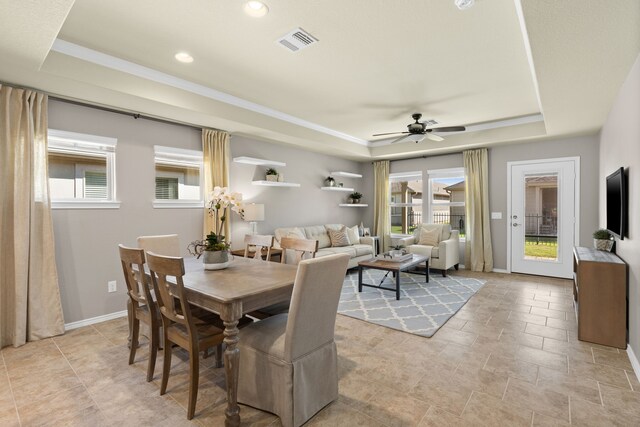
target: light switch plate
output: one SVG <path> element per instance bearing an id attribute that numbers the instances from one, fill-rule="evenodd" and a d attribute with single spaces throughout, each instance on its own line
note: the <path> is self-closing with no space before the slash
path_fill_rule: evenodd
<path id="1" fill-rule="evenodd" d="M 502 219 L 502 212 L 491 212 L 491 219 Z"/>
<path id="2" fill-rule="evenodd" d="M 117 281 L 109 281 L 108 284 L 108 291 L 109 293 L 116 292 L 117 290 Z"/>

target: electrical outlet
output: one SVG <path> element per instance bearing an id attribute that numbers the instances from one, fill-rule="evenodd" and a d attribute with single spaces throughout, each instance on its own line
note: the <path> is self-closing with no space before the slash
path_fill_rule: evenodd
<path id="1" fill-rule="evenodd" d="M 117 282 L 115 281 L 109 281 L 108 284 L 108 292 L 116 292 L 117 290 Z"/>

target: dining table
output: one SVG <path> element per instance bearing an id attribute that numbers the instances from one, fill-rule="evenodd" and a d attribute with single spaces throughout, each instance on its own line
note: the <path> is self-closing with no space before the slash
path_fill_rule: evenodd
<path id="1" fill-rule="evenodd" d="M 243 315 L 270 305 L 290 300 L 297 270 L 297 266 L 235 256 L 227 268 L 219 270 L 205 270 L 202 260 L 191 258 L 184 258 L 185 272 L 183 280 L 188 302 L 219 315 L 224 325 L 224 341 L 226 348 L 224 354 L 224 363 L 227 391 L 227 407 L 225 411 L 225 427 L 235 427 L 240 425 L 240 409 L 237 401 L 238 379 L 241 368 L 239 364 L 240 356 L 238 324 Z"/>

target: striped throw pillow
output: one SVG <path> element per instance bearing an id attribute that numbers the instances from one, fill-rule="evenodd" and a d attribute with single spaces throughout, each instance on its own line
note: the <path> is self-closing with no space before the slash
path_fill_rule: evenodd
<path id="1" fill-rule="evenodd" d="M 338 230 L 327 228 L 328 231 L 332 247 L 341 247 L 348 246 L 352 243 L 350 243 L 347 231 L 346 226 L 344 226 Z"/>

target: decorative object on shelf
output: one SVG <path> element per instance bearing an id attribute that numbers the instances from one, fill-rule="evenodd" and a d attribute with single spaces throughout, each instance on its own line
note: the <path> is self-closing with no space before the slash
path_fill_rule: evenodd
<path id="1" fill-rule="evenodd" d="M 278 174 L 277 177 L 278 177 L 277 181 L 280 182 L 284 182 L 284 174 Z"/>
<path id="2" fill-rule="evenodd" d="M 610 252 L 612 250 L 614 242 L 612 234 L 608 230 L 604 229 L 599 229 L 593 233 L 594 242 L 594 246 L 596 249 Z"/>
<path id="3" fill-rule="evenodd" d="M 355 204 L 359 204 L 362 197 L 362 194 L 356 191 L 353 191 L 349 196 L 349 202 Z"/>
<path id="4" fill-rule="evenodd" d="M 197 240 L 190 243 L 188 247 L 189 253 L 199 258 L 204 254 L 203 261 L 205 270 L 217 270 L 227 268 L 230 263 L 230 256 L 229 252 L 230 244 L 222 234 L 227 217 L 227 208 L 243 217 L 244 213 L 244 207 L 242 203 L 242 194 L 229 192 L 228 188 L 216 186 L 213 191 L 209 194 L 206 205 L 209 215 L 214 218 L 215 229 L 208 234 L 204 240 Z"/>
<path id="5" fill-rule="evenodd" d="M 244 211 L 243 220 L 250 222 L 251 232 L 252 236 L 257 234 L 257 221 L 264 221 L 265 214 L 264 213 L 264 205 L 252 203 L 244 206 Z"/>
<path id="6" fill-rule="evenodd" d="M 330 176 L 329 176 L 324 180 L 325 186 L 329 187 L 333 187 L 336 186 L 336 182 L 334 178 Z"/>
<path id="7" fill-rule="evenodd" d="M 342 188 L 343 186 L 343 182 L 339 182 L 338 185 L 338 187 Z"/>
<path id="8" fill-rule="evenodd" d="M 370 228 L 364 228 L 363 234 L 366 238 L 367 237 L 371 236 L 370 232 Z"/>
<path id="9" fill-rule="evenodd" d="M 274 168 L 268 168 L 265 173 L 267 182 L 268 181 L 277 182 L 278 180 L 278 173 L 276 169 Z"/>
<path id="10" fill-rule="evenodd" d="M 391 249 L 388 254 L 392 257 L 399 257 L 405 254 L 404 250 L 403 250 L 405 246 L 403 245 L 394 245 L 396 246 L 392 246 Z"/>

